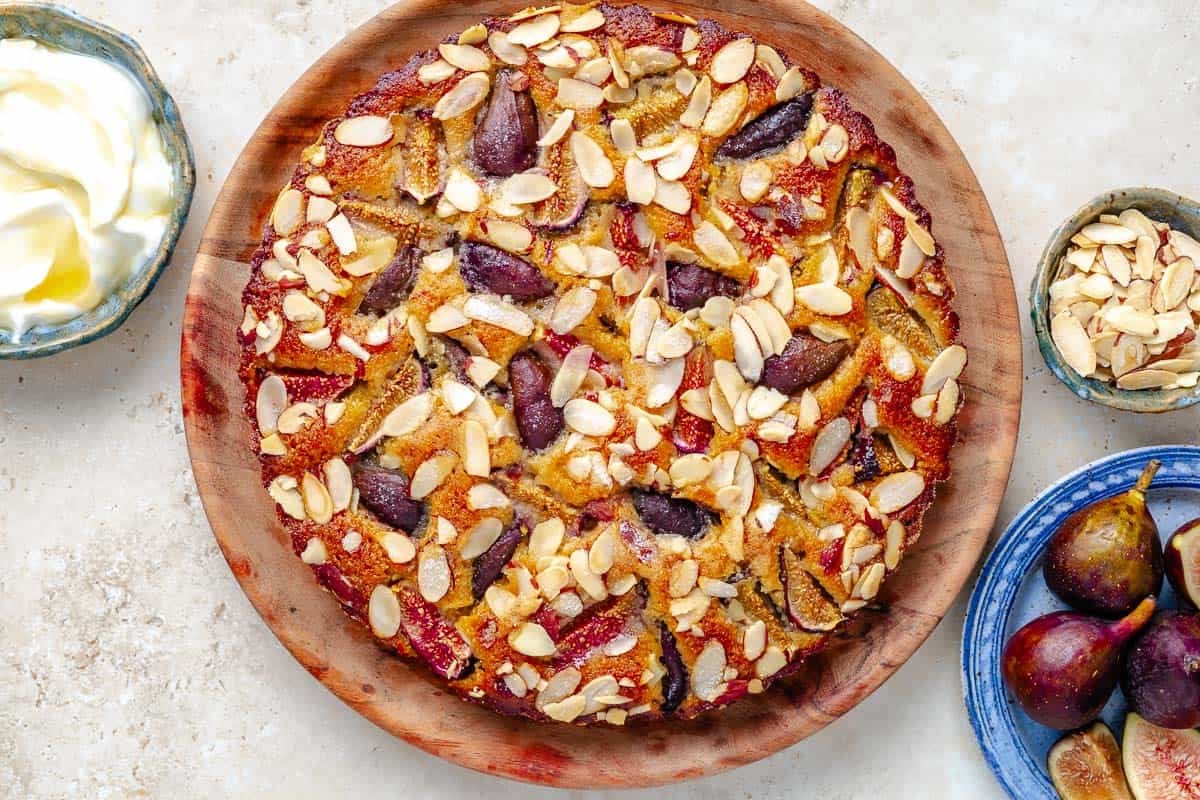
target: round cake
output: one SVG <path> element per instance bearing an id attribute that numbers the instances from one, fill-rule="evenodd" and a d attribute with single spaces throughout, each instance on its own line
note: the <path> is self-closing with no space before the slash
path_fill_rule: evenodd
<path id="1" fill-rule="evenodd" d="M 243 377 L 265 484 L 297 552 L 323 586 L 388 649 L 423 662 L 452 691 L 504 713 L 579 724 L 689 717 L 762 691 L 837 638 L 852 635 L 848 621 L 873 603 L 920 533 L 922 517 L 948 473 L 965 358 L 943 255 L 912 184 L 866 117 L 783 51 L 707 20 L 635 6 L 561 4 L 486 20 L 411 58 L 324 127 L 273 204 L 244 294 Z"/>

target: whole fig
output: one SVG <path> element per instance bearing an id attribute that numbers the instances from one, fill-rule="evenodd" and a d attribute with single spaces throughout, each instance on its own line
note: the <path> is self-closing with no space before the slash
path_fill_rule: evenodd
<path id="1" fill-rule="evenodd" d="M 1159 461 L 1150 461 L 1133 488 L 1122 494 L 1093 503 L 1069 516 L 1051 539 L 1046 551 L 1043 572 L 1047 586 L 1066 603 L 1079 610 L 1111 618 L 1127 614 L 1145 597 L 1158 595 L 1163 583 L 1163 554 L 1157 526 L 1147 507 L 1145 493 L 1160 465 Z"/>
<path id="2" fill-rule="evenodd" d="M 1096 719 L 1118 683 L 1122 650 L 1126 642 L 1149 621 L 1155 606 L 1154 598 L 1145 598 L 1129 616 L 1117 621 L 1107 621 L 1072 612 L 1056 612 L 1038 618 L 1018 630 L 1007 643 L 1002 656 L 1002 673 L 1006 683 L 1023 709 L 1033 720 L 1052 728 L 1068 731 Z"/>
<path id="3" fill-rule="evenodd" d="M 1127 654 L 1121 683 L 1123 692 L 1133 709 L 1155 725 L 1175 729 L 1200 727 L 1200 614 L 1178 611 L 1167 611 L 1157 616 L 1135 641 Z"/>

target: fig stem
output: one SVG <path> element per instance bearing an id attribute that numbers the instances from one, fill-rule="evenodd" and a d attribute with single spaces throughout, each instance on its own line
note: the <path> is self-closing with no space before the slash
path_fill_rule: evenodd
<path id="1" fill-rule="evenodd" d="M 1149 488 L 1157 472 L 1161 466 L 1161 462 L 1156 459 L 1152 459 L 1146 465 L 1137 482 L 1132 490 L 1144 494 Z"/>
<path id="2" fill-rule="evenodd" d="M 1149 621 L 1153 614 L 1157 603 L 1152 595 L 1142 600 L 1136 608 L 1123 618 L 1114 623 L 1112 630 L 1118 641 L 1123 642 L 1142 628 Z"/>

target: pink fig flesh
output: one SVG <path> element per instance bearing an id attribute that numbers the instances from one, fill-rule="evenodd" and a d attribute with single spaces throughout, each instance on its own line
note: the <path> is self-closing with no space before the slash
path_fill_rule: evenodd
<path id="1" fill-rule="evenodd" d="M 1179 596 L 1194 608 L 1200 608 L 1200 518 L 1184 524 L 1169 539 L 1164 552 L 1164 559 L 1167 578 Z"/>

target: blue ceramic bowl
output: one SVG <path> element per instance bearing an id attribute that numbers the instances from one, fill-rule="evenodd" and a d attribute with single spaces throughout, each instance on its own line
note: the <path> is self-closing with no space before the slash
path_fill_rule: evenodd
<path id="1" fill-rule="evenodd" d="M 1060 264 L 1072 236 L 1084 226 L 1097 220 L 1102 214 L 1117 213 L 1133 206 L 1151 218 L 1200 239 L 1200 204 L 1173 192 L 1147 187 L 1135 187 L 1109 191 L 1095 198 L 1077 211 L 1056 230 L 1042 255 L 1031 288 L 1030 301 L 1032 321 L 1038 345 L 1046 364 L 1057 377 L 1080 398 L 1122 410 L 1156 413 L 1181 409 L 1200 401 L 1200 387 L 1165 390 L 1123 390 L 1102 381 L 1082 377 L 1067 365 L 1050 337 L 1049 287 L 1059 276 Z"/>
<path id="2" fill-rule="evenodd" d="M 1155 458 L 1163 463 L 1147 494 L 1149 506 L 1164 539 L 1183 523 L 1200 516 L 1200 447 L 1162 446 L 1137 449 L 1101 459 L 1059 480 L 1022 510 L 1005 531 L 984 566 L 968 605 L 962 649 L 962 666 L 966 708 L 986 761 L 1013 800 L 1058 800 L 1045 768 L 1049 748 L 1064 734 L 1044 727 L 1027 717 L 1005 687 L 1001 673 L 1001 656 L 1005 643 L 1015 631 L 1038 616 L 1067 608 L 1044 585 L 1041 568 L 1043 552 L 1053 534 L 1069 515 L 1093 502 L 1125 491 L 1134 484 L 1148 461 Z M 1127 706 L 1118 688 L 1101 716 L 1117 736 L 1121 736 Z M 1179 605 L 1169 585 L 1165 584 L 1159 607 L 1174 607 Z"/>
<path id="3" fill-rule="evenodd" d="M 14 342 L 10 332 L 0 329 L 0 359 L 18 359 L 45 356 L 97 339 L 116 329 L 149 293 L 169 262 L 189 212 L 195 184 L 195 171 L 193 154 L 178 108 L 138 44 L 130 38 L 108 27 L 85 18 L 66 8 L 49 4 L 15 3 L 0 5 L 0 38 L 31 38 L 50 46 L 103 59 L 124 68 L 141 83 L 152 105 L 152 114 L 164 143 L 167 157 L 173 167 L 174 209 L 157 252 L 126 279 L 118 289 L 96 308 L 72 320 L 56 325 L 35 327 L 23 334 L 19 342 Z"/>

